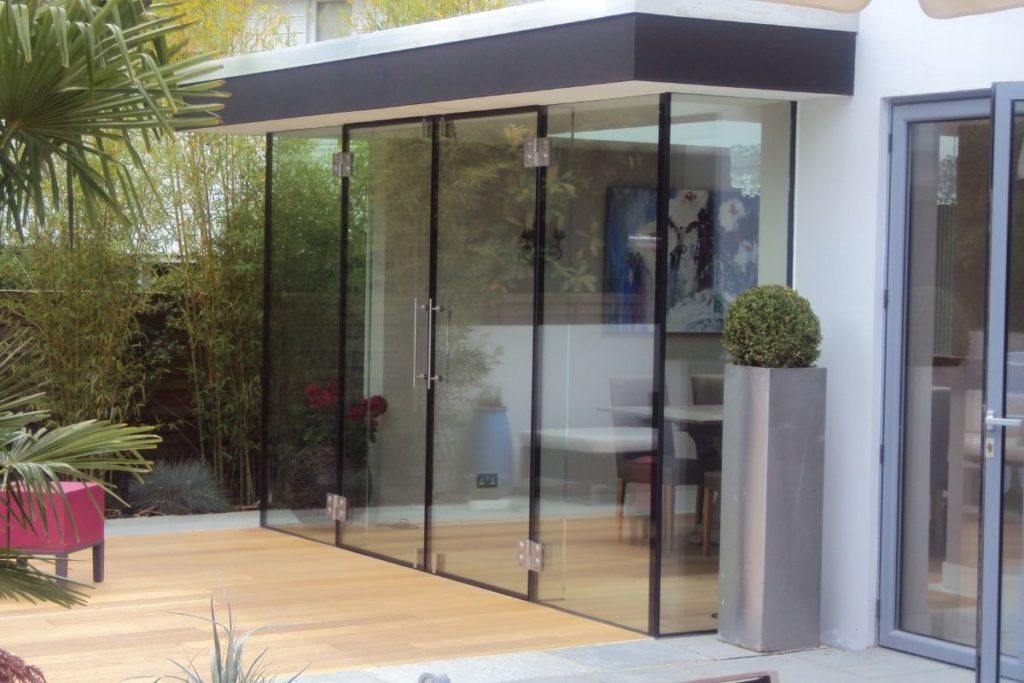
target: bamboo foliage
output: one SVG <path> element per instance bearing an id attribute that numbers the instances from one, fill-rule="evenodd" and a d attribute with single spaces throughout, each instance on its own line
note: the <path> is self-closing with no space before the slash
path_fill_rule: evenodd
<path id="1" fill-rule="evenodd" d="M 175 263 L 157 285 L 173 302 L 170 324 L 185 334 L 185 365 L 193 390 L 192 408 L 198 439 L 195 447 L 200 458 L 209 463 L 219 483 L 243 506 L 257 502 L 257 472 L 261 413 L 264 142 L 262 137 L 180 134 L 156 144 L 149 155 L 150 165 L 159 169 L 159 189 L 150 212 L 150 244 L 160 244 L 176 253 Z M 194 24 L 189 50 L 223 50 L 233 55 L 277 47 L 291 40 L 285 29 L 288 17 L 257 0 L 183 0 L 177 6 Z"/>
<path id="2" fill-rule="evenodd" d="M 257 502 L 256 467 L 259 445 L 261 401 L 262 334 L 263 180 L 264 166 L 262 146 L 252 139 L 196 135 L 183 136 L 162 150 L 163 179 L 172 190 L 163 194 L 172 241 L 176 244 L 180 259 L 159 284 L 175 300 L 171 323 L 186 334 L 186 366 L 193 389 L 193 411 L 199 440 L 196 446 L 202 459 L 209 462 L 219 482 L 243 505 Z"/>
<path id="3" fill-rule="evenodd" d="M 58 421 L 72 421 L 95 418 L 132 422 L 139 420 L 154 385 L 167 370 L 172 350 L 167 337 L 142 325 L 161 303 L 138 285 L 140 271 L 146 265 L 130 248 L 104 239 L 80 237 L 75 249 L 68 249 L 57 234 L 33 233 L 31 248 L 8 249 L 0 266 L 8 287 L 20 290 L 4 296 L 3 308 L 12 314 L 14 325 L 25 329 L 39 358 L 48 390 L 47 407 Z"/>

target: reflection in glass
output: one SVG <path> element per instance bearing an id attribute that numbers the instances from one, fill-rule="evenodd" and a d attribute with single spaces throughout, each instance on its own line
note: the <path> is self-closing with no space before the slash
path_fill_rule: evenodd
<path id="1" fill-rule="evenodd" d="M 544 262 L 544 313 L 541 357 L 539 537 L 545 548 L 545 570 L 539 576 L 539 599 L 550 604 L 640 630 L 648 630 L 651 482 L 657 444 L 650 416 L 656 330 L 653 318 L 658 99 L 649 97 L 550 108 L 548 125 L 553 157 L 547 180 L 547 243 L 562 234 L 561 256 Z"/>
<path id="2" fill-rule="evenodd" d="M 532 234 L 535 216 L 536 170 L 524 166 L 523 150 L 527 140 L 536 136 L 536 113 L 442 120 L 439 169 L 436 301 L 433 368 L 438 378 L 434 400 L 432 551 L 439 554 L 437 570 L 526 595 L 528 572 L 516 563 L 517 542 L 529 536 L 528 455 L 532 385 L 533 285 L 532 262 L 523 257 L 523 233 Z"/>
<path id="3" fill-rule="evenodd" d="M 990 124 L 985 119 L 911 124 L 910 129 L 908 249 L 904 351 L 904 374 L 900 568 L 898 628 L 970 646 L 975 640 L 980 484 L 981 416 L 986 282 L 986 251 Z"/>
<path id="4" fill-rule="evenodd" d="M 1024 428 L 1007 426 L 1004 430 L 1003 452 L 1004 456 L 1002 510 L 1002 540 L 1000 649 L 1005 658 L 1001 667 L 1002 675 L 1012 680 L 1024 680 L 1024 669 L 1020 661 L 1022 637 L 1021 574 L 1024 526 L 1022 520 L 1022 489 L 1024 485 Z M 1011 176 L 1006 318 L 1005 401 L 1002 413 L 1008 417 L 1024 417 L 1024 181 L 1016 165 Z M 1016 103 L 1015 110 L 1012 160 L 1020 160 L 1024 133 L 1024 105 Z"/>
<path id="5" fill-rule="evenodd" d="M 721 324 L 729 303 L 741 292 L 758 284 L 786 283 L 790 181 L 790 103 L 674 95 L 671 107 L 666 337 L 663 479 L 665 483 L 661 577 L 661 633 L 716 630 L 718 606 L 718 532 L 720 517 L 721 457 L 724 354 L 720 341 Z"/>
<path id="6" fill-rule="evenodd" d="M 277 134 L 273 139 L 271 214 L 269 329 L 266 441 L 268 464 L 268 525 L 326 542 L 335 542 L 335 526 L 323 514 L 327 492 L 336 490 L 338 397 L 337 384 L 340 229 L 340 182 L 331 172 L 331 155 L 340 150 L 340 130 L 308 131 L 301 135 Z"/>
<path id="7" fill-rule="evenodd" d="M 345 391 L 342 419 L 345 440 L 343 482 L 350 509 L 341 542 L 411 564 L 416 562 L 418 549 L 423 546 L 426 451 L 426 384 L 411 377 L 426 367 L 427 315 L 415 305 L 427 303 L 429 262 L 431 142 L 421 123 L 353 129 L 348 142 L 355 166 L 349 183 L 345 344 Z"/>

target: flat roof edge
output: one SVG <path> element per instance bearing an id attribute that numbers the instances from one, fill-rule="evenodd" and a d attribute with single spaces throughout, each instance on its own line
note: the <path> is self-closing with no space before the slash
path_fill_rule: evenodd
<path id="1" fill-rule="evenodd" d="M 220 69 L 210 78 L 223 79 L 345 60 L 515 33 L 629 14 L 644 14 L 850 32 L 857 32 L 858 15 L 776 4 L 754 0 L 643 0 L 546 0 L 538 2 L 376 32 L 279 49 L 220 60 Z"/>

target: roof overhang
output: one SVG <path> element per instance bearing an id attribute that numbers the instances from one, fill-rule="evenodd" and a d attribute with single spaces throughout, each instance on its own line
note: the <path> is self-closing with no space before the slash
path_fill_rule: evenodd
<path id="1" fill-rule="evenodd" d="M 701 94 L 790 99 L 826 95 L 851 95 L 853 90 L 857 17 L 810 9 L 785 7 L 749 0 L 611 0 L 588 2 L 553 0 L 485 13 L 225 60 L 217 77 L 225 80 L 224 89 L 231 94 L 222 113 L 222 132 L 253 133 L 322 127 L 349 123 L 530 105 L 540 105 L 673 91 Z"/>

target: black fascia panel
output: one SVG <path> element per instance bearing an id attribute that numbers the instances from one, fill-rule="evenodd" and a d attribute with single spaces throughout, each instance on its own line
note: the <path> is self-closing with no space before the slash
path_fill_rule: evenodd
<path id="1" fill-rule="evenodd" d="M 649 15 L 637 15 L 636 80 L 810 93 L 853 95 L 856 34 L 851 32 L 797 27 Z"/>
<path id="2" fill-rule="evenodd" d="M 324 114 L 419 104 L 630 80 L 634 72 L 635 15 L 622 15 L 608 18 L 375 55 L 230 78 L 226 80 L 224 89 L 231 93 L 221 114 L 224 125 Z"/>
<path id="3" fill-rule="evenodd" d="M 220 114 L 225 125 L 439 102 L 636 80 L 836 94 L 852 93 L 855 34 L 845 32 L 642 14 L 629 14 L 481 38 L 228 78 L 223 89 L 231 94 Z"/>

